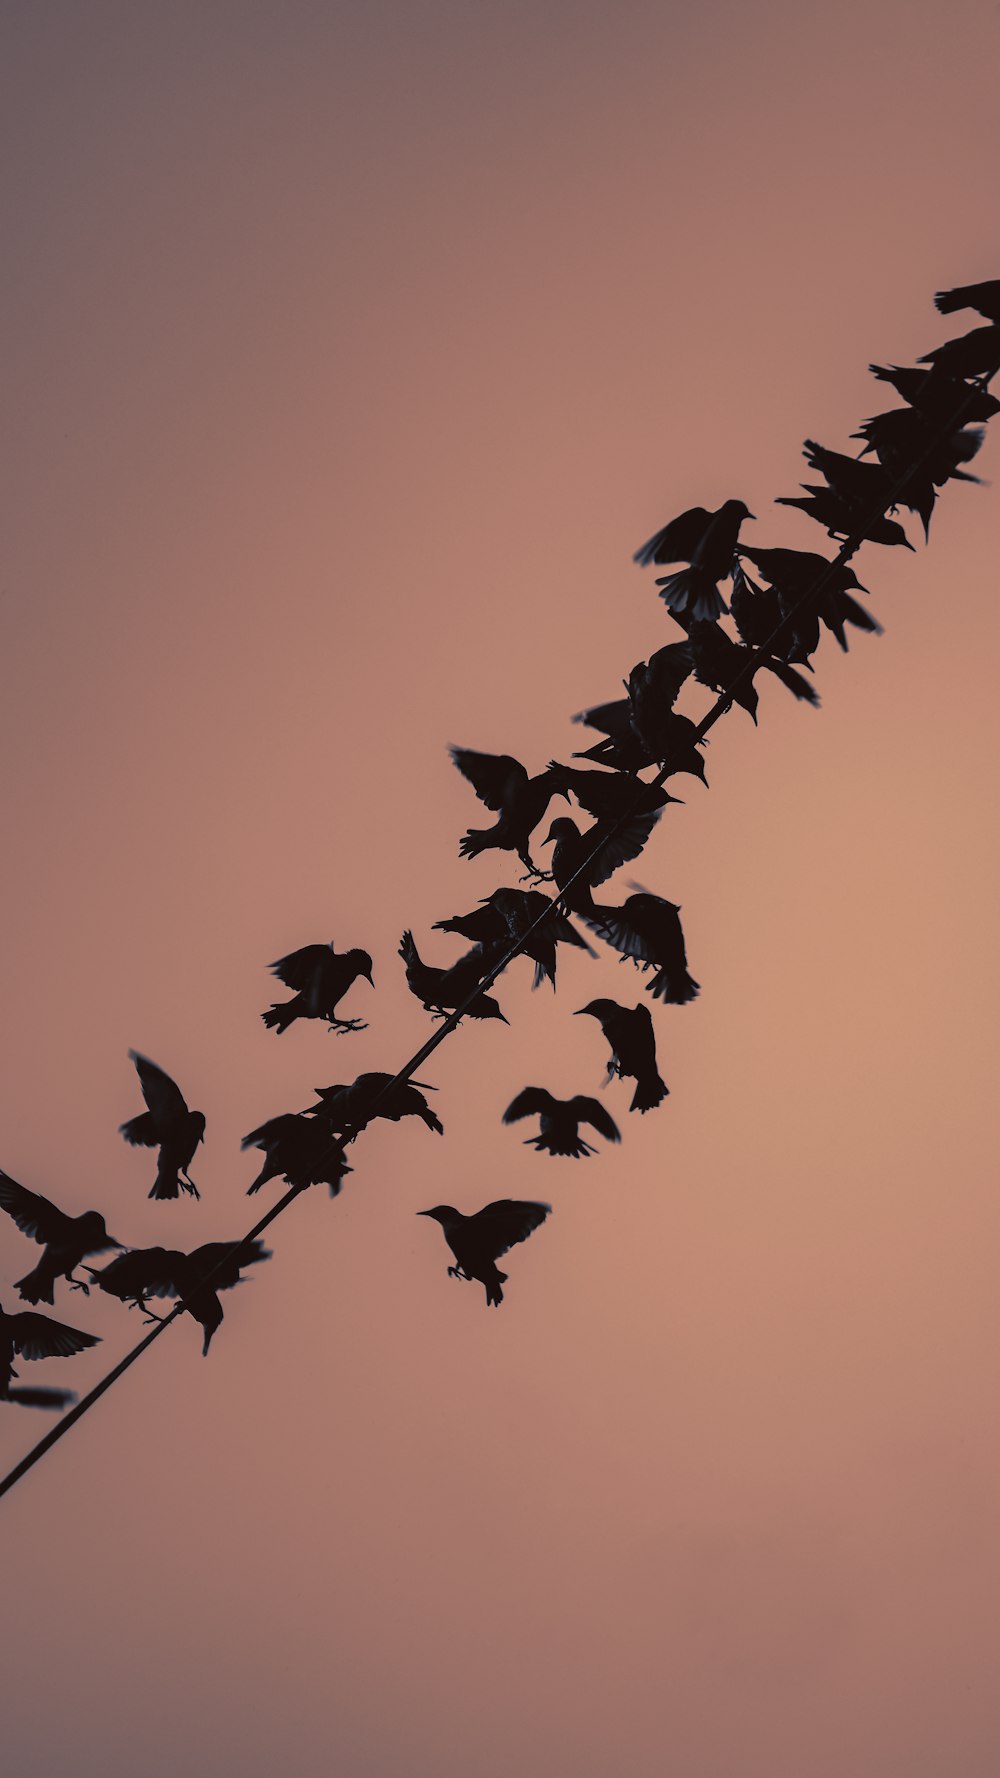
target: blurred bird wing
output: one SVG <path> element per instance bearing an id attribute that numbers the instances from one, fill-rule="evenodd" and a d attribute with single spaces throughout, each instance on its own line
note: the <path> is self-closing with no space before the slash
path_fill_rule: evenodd
<path id="1" fill-rule="evenodd" d="M 602 705 L 588 708 L 571 718 L 575 723 L 593 727 L 600 732 L 617 739 L 627 739 L 632 735 L 631 707 L 628 699 L 619 699 Z"/>
<path id="2" fill-rule="evenodd" d="M 637 857 L 645 845 L 662 812 L 655 810 L 647 813 L 633 815 L 616 827 L 604 840 L 592 865 L 588 867 L 587 878 L 593 887 L 607 880 L 620 865 Z M 600 825 L 581 836 L 585 846 L 600 838 Z"/>
<path id="3" fill-rule="evenodd" d="M 213 1290 L 232 1288 L 240 1282 L 243 1268 L 271 1257 L 261 1240 L 257 1239 L 244 1246 L 239 1242 L 206 1243 L 191 1252 L 186 1263 L 190 1278 L 197 1282 L 206 1280 Z"/>
<path id="4" fill-rule="evenodd" d="M 468 1220 L 474 1227 L 476 1236 L 488 1244 L 493 1258 L 499 1258 L 513 1246 L 527 1239 L 533 1231 L 541 1225 L 551 1211 L 551 1206 L 535 1202 L 511 1200 L 499 1200 L 488 1204 Z"/>
<path id="5" fill-rule="evenodd" d="M 160 1145 L 162 1134 L 151 1112 L 147 1111 L 128 1120 L 119 1127 L 119 1132 L 130 1145 L 156 1147 Z"/>
<path id="6" fill-rule="evenodd" d="M 477 796 L 487 808 L 498 812 L 528 783 L 528 774 L 525 767 L 512 756 L 496 756 L 453 747 L 450 751 L 453 763 L 473 786 Z"/>
<path id="7" fill-rule="evenodd" d="M 312 986 L 318 974 L 325 970 L 334 959 L 334 953 L 329 944 L 309 944 L 269 964 L 270 971 L 288 987 L 296 992 L 305 992 Z"/>
<path id="8" fill-rule="evenodd" d="M 240 1142 L 241 1151 L 253 1146 L 266 1150 L 285 1138 L 297 1134 L 301 1127 L 301 1114 L 287 1113 L 277 1115 L 250 1132 Z"/>
<path id="9" fill-rule="evenodd" d="M 656 533 L 636 553 L 633 559 L 644 566 L 654 562 L 661 564 L 677 561 L 691 561 L 701 542 L 713 515 L 703 508 L 695 507 L 679 515 Z"/>
<path id="10" fill-rule="evenodd" d="M 547 1090 L 533 1086 L 528 1086 L 518 1093 L 503 1115 L 503 1123 L 509 1124 L 534 1114 L 548 1114 L 554 1109 L 555 1102 L 552 1096 Z"/>
<path id="11" fill-rule="evenodd" d="M 137 1249 L 118 1256 L 99 1272 L 94 1274 L 96 1283 L 107 1293 L 125 1300 L 130 1297 L 149 1296 L 173 1296 L 177 1294 L 176 1279 L 186 1257 L 177 1250 L 168 1250 L 158 1246 L 148 1249 Z"/>
<path id="12" fill-rule="evenodd" d="M 632 897 L 621 908 L 602 906 L 598 908 L 596 915 L 582 915 L 595 930 L 597 930 L 621 955 L 644 961 L 650 961 L 650 949 L 646 939 L 633 924 L 630 911 Z"/>
<path id="13" fill-rule="evenodd" d="M 129 1051 L 130 1056 L 136 1067 L 144 1100 L 153 1119 L 161 1133 L 188 1115 L 188 1106 L 179 1088 L 170 1076 L 157 1065 L 137 1052 Z"/>
<path id="14" fill-rule="evenodd" d="M 21 1356 L 29 1360 L 74 1355 L 99 1342 L 99 1337 L 70 1327 L 51 1318 L 35 1312 L 25 1312 L 9 1318 L 15 1350 Z"/>
<path id="15" fill-rule="evenodd" d="M 570 1101 L 570 1110 L 577 1123 L 584 1122 L 588 1123 L 607 1139 L 616 1142 L 620 1141 L 620 1130 L 604 1106 L 597 1100 L 588 1096 L 578 1095 Z"/>
<path id="16" fill-rule="evenodd" d="M 9 1214 L 21 1231 L 42 1244 L 61 1243 L 69 1234 L 74 1220 L 43 1196 L 29 1191 L 0 1170 L 0 1207 Z"/>

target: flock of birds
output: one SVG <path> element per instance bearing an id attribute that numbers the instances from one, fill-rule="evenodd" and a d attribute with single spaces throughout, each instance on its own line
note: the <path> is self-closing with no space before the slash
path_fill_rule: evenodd
<path id="1" fill-rule="evenodd" d="M 854 595 L 867 592 L 850 567 L 816 552 L 745 545 L 739 535 L 751 511 L 735 498 L 714 511 L 695 507 L 666 523 L 635 555 L 636 562 L 670 569 L 655 584 L 681 635 L 632 668 L 619 698 L 587 709 L 575 719 L 600 737 L 568 766 L 554 761 L 534 776 L 514 757 L 453 748 L 451 757 L 495 822 L 465 834 L 459 852 L 470 860 L 492 850 L 517 857 L 530 888 L 498 887 L 470 912 L 439 921 L 435 928 L 461 937 L 473 947 L 447 967 L 424 961 L 409 930 L 398 946 L 410 992 L 434 1017 L 507 1020 L 487 987 L 515 953 L 534 963 L 533 986 L 556 982 L 558 946 L 568 945 L 596 955 L 580 925 L 649 976 L 645 986 L 653 1002 L 686 1005 L 700 992 L 689 971 L 678 905 L 637 885 L 620 904 L 597 902 L 593 892 L 640 854 L 672 797 L 664 782 L 686 772 L 706 783 L 702 729 L 674 706 L 689 678 L 757 717 L 756 673 L 771 672 L 798 700 L 817 705 L 810 661 L 825 627 L 846 651 L 848 627 L 877 634 L 881 627 Z M 889 547 L 913 547 L 902 523 L 888 515 L 902 508 L 919 517 L 926 539 L 938 491 L 948 480 L 976 481 L 967 467 L 981 447 L 983 423 L 1000 410 L 987 385 L 1000 368 L 1000 278 L 937 294 L 940 313 L 974 309 L 987 323 L 932 350 L 914 368 L 871 366 L 875 378 L 892 386 L 905 404 L 864 421 L 856 458 L 806 440 L 805 459 L 820 479 L 778 502 L 808 512 L 836 542 L 860 538 Z M 0 1171 L 0 1207 L 43 1254 L 15 1287 L 23 1303 L 53 1305 L 58 1282 L 85 1293 L 94 1287 L 158 1321 L 150 1300 L 173 1298 L 201 1325 L 205 1354 L 224 1316 L 219 1295 L 270 1254 L 258 1239 L 203 1244 L 190 1253 L 165 1248 L 123 1249 L 97 1211 L 71 1216 Z M 296 1191 L 324 1183 L 335 1197 L 350 1169 L 345 1150 L 373 1119 L 419 1118 L 432 1133 L 444 1132 L 419 1083 L 372 1071 L 317 1091 L 316 1104 L 269 1119 L 242 1139 L 264 1157 L 248 1194 L 277 1179 Z M 127 1143 L 158 1151 L 151 1199 L 199 1195 L 190 1170 L 207 1125 L 163 1068 L 131 1051 L 146 1109 L 120 1126 Z M 374 985 L 369 953 L 311 943 L 270 966 L 292 996 L 261 1014 L 266 1026 L 281 1035 L 299 1020 L 316 1020 L 343 1034 L 365 1028 L 361 1018 L 341 1016 L 340 1004 L 361 978 Z M 455 1262 L 448 1275 L 483 1284 L 488 1305 L 500 1304 L 506 1279 L 496 1261 L 540 1226 L 552 1209 L 546 1203 L 502 1199 L 468 1215 L 445 1203 L 417 1213 L 438 1221 Z M 609 1051 L 608 1075 L 634 1082 L 630 1111 L 645 1114 L 666 1099 L 650 1006 L 600 997 L 577 1010 L 597 1022 Z M 58 1410 L 74 1398 L 66 1389 L 14 1387 L 14 1361 L 72 1356 L 94 1345 L 98 1337 L 31 1309 L 8 1315 L 0 1307 L 0 1399 Z M 580 1127 L 617 1144 L 620 1128 L 599 1100 L 581 1094 L 564 1101 L 530 1084 L 506 1107 L 505 1124 L 538 1118 L 537 1133 L 526 1139 L 539 1153 L 582 1160 L 597 1152 Z M 537 840 L 554 798 L 576 803 L 577 817 L 562 813 Z M 538 845 L 552 847 L 547 871 L 531 855 Z M 84 1262 L 113 1249 L 121 1250 L 98 1270 Z"/>

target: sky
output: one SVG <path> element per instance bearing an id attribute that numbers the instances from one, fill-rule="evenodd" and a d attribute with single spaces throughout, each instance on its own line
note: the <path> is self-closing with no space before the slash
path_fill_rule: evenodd
<path id="1" fill-rule="evenodd" d="M 243 1133 L 327 1083 L 402 1064 L 429 1032 L 395 951 L 405 926 L 433 962 L 461 948 L 431 927 L 517 875 L 503 859 L 460 860 L 457 840 L 484 815 L 446 746 L 514 753 L 534 770 L 586 743 L 571 714 L 615 695 L 633 663 L 679 635 L 631 553 L 686 506 L 744 499 L 751 543 L 824 548 L 819 530 L 772 500 L 797 491 L 805 436 L 838 448 L 885 399 L 868 362 L 910 362 L 948 334 L 933 291 L 999 273 L 995 91 L 1000 9 L 992 4 L 528 4 L 56 1 L 0 11 L 4 364 L 0 666 L 6 844 L 0 881 L 0 1167 L 74 1212 L 97 1207 L 130 1246 L 236 1238 L 253 1220 Z M 426 1065 L 445 1139 L 410 1123 L 367 1131 L 340 1199 L 307 1194 L 272 1229 L 273 1259 L 234 1293 L 209 1358 L 183 1318 L 4 1501 L 7 1758 L 21 1778 L 170 1778 L 179 1770 L 302 1778 L 605 1778 L 995 1778 L 1000 1756 L 994 1653 L 999 1619 L 995 1101 L 996 441 L 986 442 L 982 486 L 946 489 L 925 551 L 863 549 L 858 567 L 885 635 L 820 648 L 818 713 L 764 685 L 758 729 L 737 709 L 711 735 L 707 791 L 686 778 L 634 875 L 681 906 L 698 1002 L 655 1013 L 668 1102 L 640 1119 L 619 1082 L 606 1090 L 624 1142 L 580 1164 L 538 1156 L 500 1116 L 521 1086 L 600 1092 L 606 1051 L 595 1026 L 569 1014 L 599 993 L 638 998 L 642 980 L 611 955 L 562 959 L 557 997 L 515 966 L 497 990 L 511 1026 L 463 1027 Z M 116 1133 L 141 1107 L 129 1047 L 165 1066 L 208 1120 L 197 1202 L 149 1203 L 150 1160 Z M 503 1308 L 448 1277 L 440 1230 L 414 1212 L 445 1200 L 467 1211 L 501 1195 L 550 1201 L 553 1216 L 510 1260 Z M 370 950 L 376 974 L 344 1003 L 368 1031 L 264 1030 L 272 958 L 323 940 Z M 136 1314 L 59 1289 L 55 1314 L 103 1336 L 99 1348 L 29 1377 L 86 1390 L 137 1339 Z M 0 1465 L 13 1465 L 49 1422 L 10 1406 L 0 1422 Z M 0 1302 L 37 1250 L 9 1223 L 0 1229 Z"/>

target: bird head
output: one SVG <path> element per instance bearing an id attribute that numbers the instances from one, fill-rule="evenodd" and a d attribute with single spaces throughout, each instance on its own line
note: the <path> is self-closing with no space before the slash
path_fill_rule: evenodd
<path id="1" fill-rule="evenodd" d="M 90 1212 L 87 1219 L 87 1231 L 89 1240 L 88 1251 L 93 1252 L 103 1251 L 109 1248 L 122 1248 L 123 1244 L 111 1237 L 107 1231 L 103 1215 L 97 1212 Z"/>
<path id="2" fill-rule="evenodd" d="M 198 1130 L 196 1146 L 204 1141 L 204 1137 L 206 1126 L 206 1119 L 205 1114 L 197 1111 L 191 1113 L 191 1127 Z"/>
<path id="3" fill-rule="evenodd" d="M 726 505 L 734 518 L 739 517 L 740 523 L 747 519 L 754 520 L 755 516 L 745 504 L 739 500 L 727 501 Z"/>
<path id="4" fill-rule="evenodd" d="M 430 1209 L 415 1213 L 420 1216 L 427 1216 L 437 1221 L 443 1226 L 449 1222 L 459 1221 L 459 1214 L 452 1206 L 444 1205 L 439 1205 Z"/>
<path id="5" fill-rule="evenodd" d="M 371 956 L 362 949 L 353 949 L 347 954 L 357 976 L 365 977 L 373 987 L 373 962 Z"/>
<path id="6" fill-rule="evenodd" d="M 579 829 L 571 818 L 565 816 L 556 819 L 551 825 L 550 829 L 542 844 L 567 840 L 579 837 Z"/>
<path id="7" fill-rule="evenodd" d="M 617 1003 L 608 998 L 598 998 L 588 1003 L 585 1007 L 576 1010 L 573 1016 L 579 1016 L 586 1014 L 601 1019 L 611 1010 L 616 1009 Z"/>

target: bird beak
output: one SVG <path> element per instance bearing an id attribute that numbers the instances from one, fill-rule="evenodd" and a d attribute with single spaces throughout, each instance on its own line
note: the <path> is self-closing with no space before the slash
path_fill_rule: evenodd
<path id="1" fill-rule="evenodd" d="M 370 984 L 374 987 L 373 974 L 369 971 L 364 971 L 364 978 L 368 980 Z"/>
<path id="2" fill-rule="evenodd" d="M 108 1236 L 108 1241 L 110 1246 L 125 1251 L 125 1245 L 119 1241 L 115 1240 Z"/>
<path id="3" fill-rule="evenodd" d="M 432 1214 L 430 1210 L 425 1210 L 415 1213 L 419 1216 L 429 1216 Z"/>

